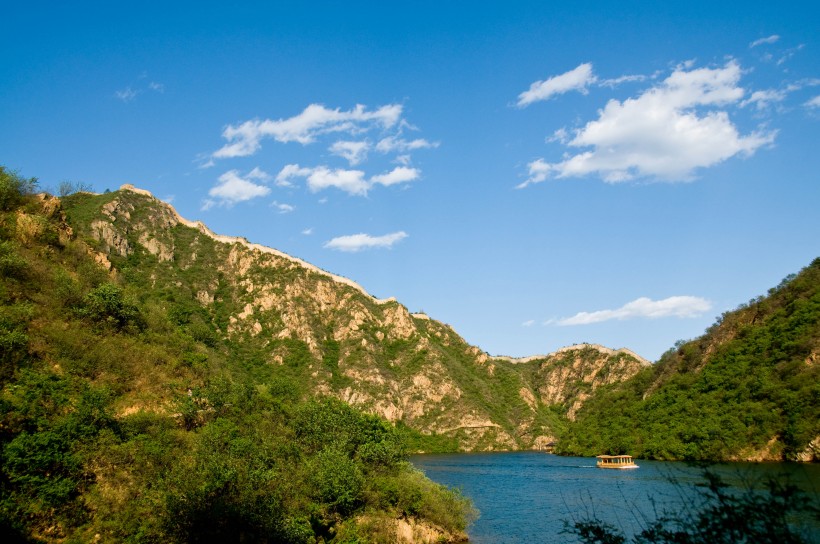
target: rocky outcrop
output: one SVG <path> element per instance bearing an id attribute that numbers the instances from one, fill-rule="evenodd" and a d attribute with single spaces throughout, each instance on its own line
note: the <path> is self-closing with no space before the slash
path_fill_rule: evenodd
<path id="1" fill-rule="evenodd" d="M 576 413 L 595 390 L 602 386 L 629 379 L 643 368 L 650 365 L 648 361 L 625 349 L 615 350 L 592 344 L 582 344 L 562 348 L 552 354 L 539 359 L 539 367 L 537 374 L 538 392 L 543 403 L 549 405 L 562 405 L 566 407 L 568 419 L 574 420 Z"/>
<path id="2" fill-rule="evenodd" d="M 354 282 L 277 251 L 239 238 L 216 235 L 202 223 L 185 220 L 169 205 L 128 184 L 118 192 L 100 196 L 99 214 L 83 228 L 95 240 L 108 267 L 137 253 L 154 259 L 143 260 L 152 285 L 184 294 L 213 315 L 213 325 L 227 341 L 252 345 L 270 365 L 306 365 L 307 389 L 313 394 L 332 395 L 392 421 L 403 423 L 426 434 L 434 433 L 455 437 L 463 450 L 533 448 L 537 437 L 554 437 L 556 429 L 534 427 L 538 412 L 551 405 L 563 405 L 571 417 L 595 387 L 628 377 L 645 362 L 630 352 L 589 345 L 568 347 L 550 355 L 521 359 L 493 357 L 464 341 L 451 327 L 422 313 L 412 314 L 394 299 L 376 299 Z M 293 354 L 302 345 L 308 354 Z"/>

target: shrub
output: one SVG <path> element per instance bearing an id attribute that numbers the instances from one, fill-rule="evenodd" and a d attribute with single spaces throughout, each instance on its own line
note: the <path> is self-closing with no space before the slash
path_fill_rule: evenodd
<path id="1" fill-rule="evenodd" d="M 119 330 L 123 329 L 131 325 L 140 327 L 142 322 L 138 307 L 131 301 L 126 298 L 122 289 L 112 283 L 104 283 L 87 294 L 84 299 L 80 314 L 98 323 L 110 325 Z"/>
<path id="2" fill-rule="evenodd" d="M 349 458 L 347 454 L 336 447 L 330 447 L 320 452 L 313 460 L 310 472 L 310 483 L 314 491 L 314 497 L 326 505 L 333 511 L 345 515 L 351 513 L 361 502 L 361 496 L 364 484 L 364 477 L 361 470 L 356 462 Z"/>
<path id="3" fill-rule="evenodd" d="M 13 209 L 22 204 L 26 196 L 33 194 L 36 189 L 37 183 L 37 178 L 31 178 L 27 179 L 21 177 L 15 172 L 0 166 L 0 211 L 8 211 Z"/>

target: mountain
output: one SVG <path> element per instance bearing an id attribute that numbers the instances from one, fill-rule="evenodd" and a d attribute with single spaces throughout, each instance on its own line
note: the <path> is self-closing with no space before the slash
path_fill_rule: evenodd
<path id="1" fill-rule="evenodd" d="M 412 314 L 395 299 L 375 299 L 353 281 L 332 274 L 278 251 L 237 238 L 216 235 L 201 223 L 185 220 L 169 205 L 130 185 L 103 195 L 77 194 L 63 200 L 66 217 L 76 236 L 88 243 L 98 261 L 139 293 L 143 303 L 154 304 L 182 328 L 225 350 L 227 359 L 278 370 L 292 380 L 294 388 L 304 396 L 330 395 L 418 432 L 417 445 L 420 449 L 480 450 L 529 448 L 553 438 L 597 387 L 629 377 L 649 363 L 632 353 L 588 345 L 567 348 L 556 354 L 517 360 L 490 356 L 465 342 L 452 328 L 423 314 Z M 140 402 L 161 405 L 169 392 L 159 387 L 149 395 L 143 388 Z"/>
<path id="2" fill-rule="evenodd" d="M 0 167 L 0 539 L 4 542 L 285 542 L 461 542 L 474 509 L 460 493 L 434 483 L 407 463 L 409 432 L 334 398 L 309 395 L 314 382 L 333 382 L 332 358 L 315 361 L 309 344 L 289 337 L 270 342 L 266 360 L 254 344 L 242 344 L 250 333 L 222 307 L 243 308 L 247 301 L 230 299 L 233 267 L 211 275 L 193 263 L 228 257 L 236 247 L 196 236 L 196 230 L 169 224 L 156 237 L 122 223 L 129 213 L 134 223 L 173 220 L 167 208 L 133 207 L 113 196 L 74 195 L 75 204 L 100 202 L 119 224 L 109 229 L 92 206 L 62 207 L 58 198 L 32 194 L 36 184 Z M 169 248 L 183 248 L 186 260 L 172 271 L 157 265 L 175 263 Z M 67 225 L 66 209 L 75 217 L 77 228 Z M 318 379 L 321 366 L 329 369 L 325 380 Z M 288 276 L 287 266 L 272 273 Z"/>
<path id="3" fill-rule="evenodd" d="M 473 512 L 467 499 L 433 483 L 406 463 L 407 452 L 536 448 L 557 440 L 559 451 L 585 454 L 626 451 L 643 457 L 703 459 L 816 459 L 819 440 L 818 342 L 820 259 L 748 305 L 726 314 L 700 339 L 676 345 L 654 366 L 628 350 L 583 344 L 524 359 L 493 357 L 466 343 L 452 328 L 423 314 L 412 314 L 396 300 L 376 300 L 356 283 L 269 248 L 212 233 L 204 225 L 183 220 L 170 206 L 133 187 L 99 195 L 79 192 L 61 199 L 34 194 L 35 180 L 24 180 L 0 166 L 0 537 L 6 542 L 55 541 L 135 542 L 316 541 L 397 541 L 402 534 L 414 541 L 458 542 Z"/>
<path id="4" fill-rule="evenodd" d="M 797 274 L 788 277 L 766 294 L 722 315 L 700 338 L 678 344 L 662 356 L 658 363 L 641 371 L 628 380 L 604 388 L 578 410 L 575 421 L 561 436 L 559 451 L 576 454 L 625 453 L 658 459 L 729 460 L 820 460 L 820 271 L 819 258 Z"/>

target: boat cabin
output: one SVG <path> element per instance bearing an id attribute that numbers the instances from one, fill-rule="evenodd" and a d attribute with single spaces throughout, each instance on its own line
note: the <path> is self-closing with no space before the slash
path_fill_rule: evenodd
<path id="1" fill-rule="evenodd" d="M 634 462 L 632 456 L 628 455 L 599 455 L 597 458 L 597 462 L 596 466 L 599 468 L 626 469 L 635 468 L 639 468 Z"/>

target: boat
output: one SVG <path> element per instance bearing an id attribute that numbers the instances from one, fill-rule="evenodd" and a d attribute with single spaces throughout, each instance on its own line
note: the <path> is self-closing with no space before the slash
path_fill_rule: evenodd
<path id="1" fill-rule="evenodd" d="M 638 465 L 634 463 L 632 456 L 628 455 L 600 455 L 596 457 L 597 459 L 596 467 L 600 468 L 615 469 L 633 469 L 638 468 Z"/>

